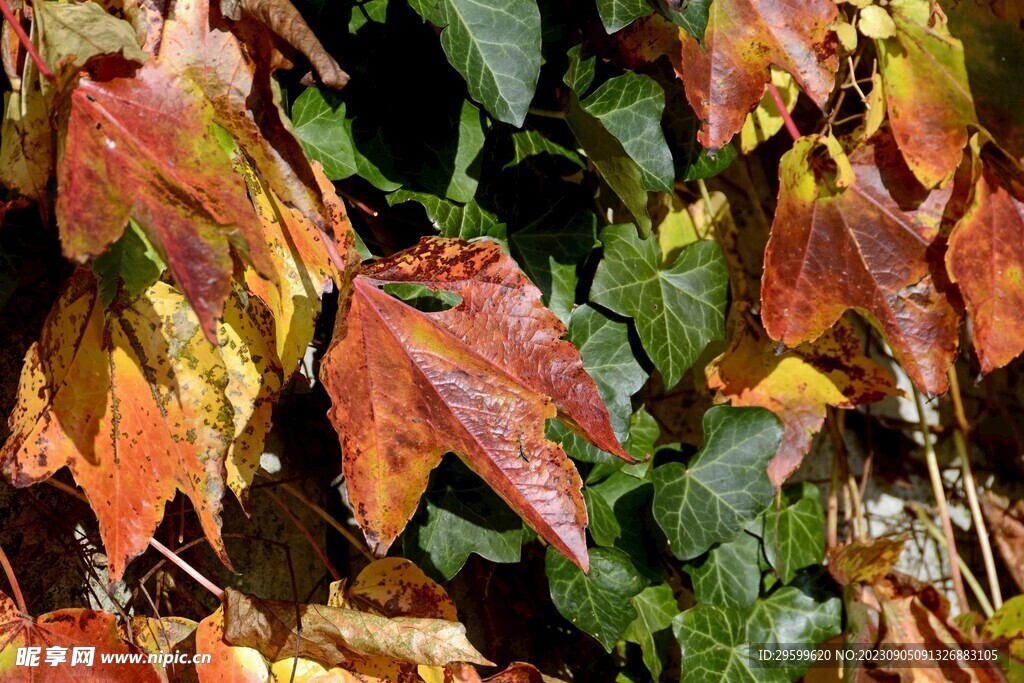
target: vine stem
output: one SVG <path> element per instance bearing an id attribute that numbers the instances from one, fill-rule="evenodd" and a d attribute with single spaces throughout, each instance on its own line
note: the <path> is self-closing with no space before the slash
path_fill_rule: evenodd
<path id="1" fill-rule="evenodd" d="M 219 601 L 223 601 L 224 591 L 204 576 L 174 552 L 152 537 L 148 542 L 149 545 L 215 596 Z M 44 481 L 49 485 L 88 504 L 88 498 L 83 494 L 74 488 L 57 480 L 51 478 Z"/>
<path id="2" fill-rule="evenodd" d="M 5 552 L 0 547 L 0 561 L 12 590 L 15 601 L 19 609 L 23 615 L 28 616 L 29 614 L 25 600 L 12 566 Z"/>
<path id="3" fill-rule="evenodd" d="M 943 484 L 936 454 L 932 443 L 930 431 L 925 414 L 923 399 L 919 390 L 912 384 L 912 390 L 916 408 L 918 413 L 920 430 L 924 444 L 928 471 L 946 542 L 946 547 L 949 558 L 951 576 L 960 606 L 962 612 L 967 614 L 970 610 L 959 565 L 952 525 L 949 515 Z"/>
<path id="4" fill-rule="evenodd" d="M 25 31 L 15 16 L 5 0 L 0 0 L 0 12 L 11 26 L 22 45 L 42 76 L 52 83 L 56 83 L 56 78 L 45 62 L 41 57 L 34 44 Z"/>
<path id="5" fill-rule="evenodd" d="M 993 607 L 976 577 L 961 557 L 957 553 L 956 560 L 962 572 L 965 580 L 970 587 L 986 617 L 991 617 L 994 613 Z M 930 536 L 946 549 L 948 547 L 945 538 L 942 533 L 928 517 L 927 513 L 918 505 L 911 503 L 911 508 Z"/>
<path id="6" fill-rule="evenodd" d="M 296 498 L 326 522 L 341 535 L 364 556 L 372 562 L 376 559 L 363 543 L 351 532 L 347 529 L 324 509 L 306 496 L 300 489 L 288 483 L 283 483 L 279 486 L 287 492 Z"/>
<path id="7" fill-rule="evenodd" d="M 334 567 L 309 530 L 288 506 L 274 493 L 267 488 L 264 492 L 286 515 L 311 546 L 332 577 L 334 581 L 340 581 L 342 577 L 338 570 Z"/>
<path id="8" fill-rule="evenodd" d="M 978 501 L 977 487 L 970 459 L 969 437 L 970 429 L 964 408 L 957 375 L 954 367 L 950 367 L 948 373 L 950 385 L 949 393 L 957 427 L 953 434 L 954 444 L 960 458 L 965 489 L 986 572 L 991 597 L 995 608 L 999 609 L 1003 603 L 987 526 Z"/>
<path id="9" fill-rule="evenodd" d="M 794 141 L 798 140 L 802 136 L 792 117 L 780 93 L 774 83 L 769 81 L 767 87 L 770 94 L 779 112 L 782 117 L 786 128 Z"/>

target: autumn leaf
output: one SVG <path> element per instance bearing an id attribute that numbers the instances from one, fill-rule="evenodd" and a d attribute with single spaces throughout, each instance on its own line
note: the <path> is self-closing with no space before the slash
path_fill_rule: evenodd
<path id="1" fill-rule="evenodd" d="M 810 449 L 812 440 L 823 424 L 827 405 L 849 408 L 874 402 L 897 391 L 891 375 L 864 355 L 861 342 L 849 324 L 841 320 L 816 340 L 780 354 L 776 352 L 775 344 L 755 321 L 745 316 L 737 323 L 729 349 L 706 368 L 709 388 L 717 390 L 719 398 L 737 406 L 758 406 L 772 410 L 784 423 L 782 446 L 768 465 L 768 474 L 777 489 L 799 465 Z"/>
<path id="2" fill-rule="evenodd" d="M 921 184 L 929 188 L 939 185 L 953 175 L 968 139 L 968 126 L 978 126 L 971 96 L 962 43 L 950 34 L 944 17 L 932 11 L 936 4 L 928 0 L 893 0 L 880 14 L 888 11 L 895 29 L 891 37 L 880 37 L 875 42 L 879 56 L 883 87 L 892 133 L 910 169 Z"/>
<path id="3" fill-rule="evenodd" d="M 269 405 L 260 404 L 263 383 L 279 387 L 280 371 L 268 359 L 253 361 L 251 350 L 265 339 L 268 314 L 253 300 L 247 307 L 234 297 L 217 332 L 225 347 L 237 353 L 222 355 L 202 338 L 199 322 L 181 293 L 165 283 L 157 282 L 140 297 L 118 301 L 106 312 L 90 274 L 81 270 L 71 280 L 45 324 L 40 342 L 30 347 L 19 386 L 18 403 L 10 418 L 12 434 L 0 452 L 5 477 L 19 488 L 47 479 L 66 464 L 85 492 L 97 516 L 112 582 L 120 579 L 129 560 L 141 553 L 161 520 L 165 503 L 180 489 L 191 499 L 210 544 L 226 564 L 227 558 L 220 535 L 220 513 L 225 483 L 225 459 L 237 430 L 268 428 Z"/>
<path id="4" fill-rule="evenodd" d="M 584 568 L 587 563 L 583 531 L 586 521 L 579 475 L 560 447 L 544 438 L 544 421 L 557 415 L 602 449 L 629 460 L 615 437 L 593 381 L 585 372 L 577 349 L 562 338 L 566 327 L 540 303 L 541 294 L 494 242 L 427 238 L 416 247 L 368 265 L 356 279 L 349 312 L 339 328 L 321 367 L 321 378 L 332 400 L 331 418 L 342 440 L 344 474 L 357 519 L 375 553 L 384 553 L 414 513 L 430 472 L 447 451 L 454 451 L 548 541 Z M 460 305 L 441 312 L 422 313 L 379 289 L 387 284 L 418 284 L 459 295 Z"/>
<path id="5" fill-rule="evenodd" d="M 828 554 L 828 570 L 840 586 L 846 586 L 856 583 L 872 584 L 882 579 L 890 572 L 902 553 L 907 540 L 906 535 L 893 538 L 877 538 L 867 542 L 853 542 L 831 549 Z"/>
<path id="6" fill-rule="evenodd" d="M 234 683 L 266 683 L 269 679 L 270 667 L 262 655 L 255 649 L 244 647 L 234 647 L 224 641 L 224 609 L 221 605 L 214 613 L 202 620 L 196 630 L 196 651 L 211 655 L 211 660 L 208 664 L 197 666 L 196 670 L 200 683 L 220 683 L 225 680 Z"/>
<path id="7" fill-rule="evenodd" d="M 984 140 L 975 135 L 966 162 L 969 166 L 973 182 L 971 198 L 963 214 L 950 235 L 946 263 L 951 278 L 959 286 L 972 322 L 970 330 L 982 371 L 986 373 L 1006 365 L 1024 350 L 1024 173 L 1016 161 L 1008 158 L 991 145 L 984 146 Z"/>
<path id="8" fill-rule="evenodd" d="M 378 656 L 400 661 L 438 666 L 460 661 L 491 665 L 466 639 L 464 625 L 443 619 L 406 617 L 387 618 L 360 611 L 322 605 L 299 605 L 297 611 L 295 602 L 265 600 L 229 589 L 225 592 L 225 641 L 235 646 L 253 647 L 273 662 L 295 654 L 328 665 L 343 664 L 349 652 L 367 656 Z"/>
<path id="9" fill-rule="evenodd" d="M 657 16 L 649 17 L 624 30 L 620 47 L 633 61 L 651 61 L 667 53 L 677 74 L 684 84 L 687 99 L 702 123 L 698 139 L 704 147 L 714 151 L 724 147 L 743 126 L 747 115 L 760 101 L 771 78 L 769 66 L 774 65 L 790 73 L 811 99 L 822 109 L 833 87 L 838 63 L 836 53 L 838 42 L 829 26 L 837 14 L 836 4 L 828 0 L 811 0 L 796 4 L 779 3 L 768 0 L 717 0 L 711 4 L 709 20 L 704 36 L 705 49 L 686 31 Z"/>
<path id="10" fill-rule="evenodd" d="M 106 612 L 87 609 L 61 609 L 35 618 L 22 613 L 7 594 L 0 593 L 0 676 L 4 681 L 61 682 L 82 678 L 84 670 L 92 680 L 156 683 L 165 679 L 153 666 L 139 665 L 126 669 L 123 665 L 104 663 L 98 653 L 115 656 L 142 653 L 139 648 L 122 640 L 118 633 L 115 616 Z M 17 653 L 20 648 L 38 648 L 38 666 L 30 666 L 17 663 Z M 90 666 L 73 662 L 76 647 L 93 649 L 93 659 Z M 61 650 L 63 660 L 53 666 L 46 662 L 47 652 Z"/>
<path id="11" fill-rule="evenodd" d="M 230 161 L 217 140 L 212 107 L 192 91 L 180 91 L 175 73 L 153 62 L 142 68 L 135 77 L 98 81 L 83 79 L 71 96 L 67 130 L 58 165 L 58 195 L 56 210 L 65 255 L 80 260 L 98 256 L 122 235 L 129 218 L 135 218 L 164 259 L 201 320 L 203 331 L 211 341 L 216 340 L 216 323 L 231 287 L 232 264 L 230 247 L 247 256 L 262 274 L 271 275 L 270 262 L 241 178 L 232 172 Z"/>
<path id="12" fill-rule="evenodd" d="M 959 315 L 937 284 L 930 258 L 949 191 L 927 191 L 914 181 L 890 139 L 882 137 L 857 149 L 847 158 L 834 139 L 811 136 L 799 139 L 781 161 L 779 200 L 765 256 L 765 271 L 762 286 L 762 320 L 769 335 L 791 347 L 817 339 L 851 307 L 863 311 L 884 336 L 914 382 L 928 392 L 942 393 L 949 382 L 945 374 L 957 351 Z"/>

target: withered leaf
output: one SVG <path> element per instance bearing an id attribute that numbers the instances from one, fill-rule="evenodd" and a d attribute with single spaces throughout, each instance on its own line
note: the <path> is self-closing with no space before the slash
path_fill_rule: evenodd
<path id="1" fill-rule="evenodd" d="M 545 538 L 583 568 L 588 564 L 583 530 L 587 521 L 579 475 L 559 445 L 545 439 L 543 422 L 557 415 L 601 449 L 630 459 L 616 440 L 594 382 L 585 372 L 577 349 L 562 338 L 566 327 L 540 303 L 541 294 L 495 242 L 468 243 L 458 239 L 426 238 L 413 248 L 368 265 L 355 280 L 349 313 L 337 330 L 321 369 L 321 377 L 332 399 L 331 418 L 342 439 L 344 473 L 357 520 L 374 551 L 384 553 L 412 516 L 432 470 L 447 451 L 454 451 Z M 418 284 L 459 295 L 461 304 L 435 314 L 418 311 L 381 290 L 387 283 Z"/>
<path id="2" fill-rule="evenodd" d="M 399 661 L 436 666 L 462 661 L 492 666 L 465 638 L 465 628 L 461 623 L 440 619 L 407 617 L 387 618 L 365 612 L 323 605 L 299 605 L 298 614 L 294 602 L 265 600 L 227 588 L 225 595 L 225 623 L 224 640 L 231 645 L 255 648 L 272 662 L 298 654 L 329 666 L 343 664 L 353 652 L 360 655 L 385 657 Z"/>

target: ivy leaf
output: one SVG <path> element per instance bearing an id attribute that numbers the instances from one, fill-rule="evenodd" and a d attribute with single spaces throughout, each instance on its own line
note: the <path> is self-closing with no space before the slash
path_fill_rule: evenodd
<path id="1" fill-rule="evenodd" d="M 538 220 L 508 237 L 513 256 L 523 271 L 542 292 L 545 305 L 565 323 L 569 325 L 569 317 L 575 304 L 575 297 L 578 280 L 577 267 L 597 245 L 596 230 L 597 217 L 592 212 L 586 211 L 578 214 L 567 222 L 552 228 Z"/>
<path id="2" fill-rule="evenodd" d="M 681 647 L 684 664 L 681 681 L 685 683 L 699 683 L 703 681 L 718 680 L 740 683 L 760 683 L 766 680 L 775 680 L 771 670 L 760 670 L 755 673 L 750 670 L 750 653 L 746 644 L 745 613 L 740 610 L 705 604 L 698 604 L 673 618 L 672 622 L 673 632 Z"/>
<path id="3" fill-rule="evenodd" d="M 791 347 L 817 338 L 850 308 L 862 309 L 882 332 L 914 382 L 929 393 L 944 393 L 948 384 L 947 369 L 954 359 L 958 342 L 959 315 L 937 286 L 929 259 L 930 246 L 937 236 L 949 190 L 929 192 L 920 186 L 904 165 L 890 137 L 878 136 L 846 157 L 834 138 L 802 137 L 781 160 L 779 201 L 765 255 L 765 270 L 762 286 L 762 320 L 769 335 Z M 821 144 L 831 157 L 837 176 L 814 170 L 825 168 L 812 160 Z"/>
<path id="4" fill-rule="evenodd" d="M 860 339 L 849 324 L 841 320 L 817 339 L 780 354 L 772 341 L 756 322 L 745 315 L 733 330 L 734 337 L 728 350 L 709 364 L 706 370 L 709 387 L 736 406 L 759 406 L 773 411 L 783 422 L 785 430 L 781 447 L 767 469 L 774 486 L 779 487 L 800 464 L 810 449 L 813 437 L 824 424 L 827 405 L 848 408 L 871 403 L 896 393 L 895 382 L 888 372 L 864 355 Z"/>
<path id="5" fill-rule="evenodd" d="M 585 96 L 593 83 L 596 73 L 596 57 L 592 55 L 583 55 L 583 45 L 575 45 L 567 51 L 568 67 L 563 77 L 563 82 L 570 87 L 579 98 Z"/>
<path id="6" fill-rule="evenodd" d="M 456 575 L 473 552 L 498 564 L 519 562 L 523 527 L 519 518 L 487 485 L 465 471 L 441 488 L 429 491 L 424 497 L 423 512 L 412 520 L 403 535 L 404 554 L 430 573 L 445 581 Z"/>
<path id="7" fill-rule="evenodd" d="M 757 538 L 747 533 L 740 533 L 736 538 L 713 547 L 702 560 L 691 563 L 684 567 L 692 580 L 695 598 L 699 604 L 708 604 L 730 609 L 745 609 L 751 606 L 760 594 L 761 574 L 758 564 L 761 545 Z"/>
<path id="8" fill-rule="evenodd" d="M 789 584 L 800 569 L 821 563 L 824 556 L 824 514 L 820 501 L 817 487 L 807 481 L 797 486 L 783 490 L 783 506 L 779 509 L 772 507 L 765 513 L 763 539 L 766 558 L 778 574 L 783 584 Z"/>
<path id="9" fill-rule="evenodd" d="M 450 63 L 465 79 L 471 96 L 499 120 L 521 128 L 534 94 L 539 77 L 541 62 L 541 15 L 535 0 L 509 0 L 501 3 L 496 0 L 441 0 L 435 4 L 414 3 L 413 8 L 426 20 L 441 28 L 441 45 Z"/>
<path id="10" fill-rule="evenodd" d="M 675 461 L 656 468 L 652 474 L 655 491 L 653 507 L 654 518 L 665 533 L 673 554 L 683 560 L 695 558 L 715 543 L 733 540 L 744 526 L 767 508 L 773 498 L 773 487 L 765 471 L 767 464 L 778 449 L 782 433 L 781 423 L 769 411 L 758 408 L 735 408 L 720 406 L 706 411 L 703 420 L 704 443 L 687 467 Z"/>
<path id="11" fill-rule="evenodd" d="M 908 166 L 921 184 L 929 188 L 939 185 L 953 175 L 968 141 L 968 125 L 978 126 L 969 87 L 963 45 L 948 32 L 944 15 L 933 13 L 933 4 L 927 0 L 900 0 L 887 7 L 896 29 L 895 36 L 874 41 L 879 55 L 886 106 L 893 135 Z"/>
<path id="12" fill-rule="evenodd" d="M 346 130 L 346 105 L 336 94 L 315 88 L 307 88 L 293 103 L 291 113 L 295 133 L 309 158 L 320 162 L 327 177 L 332 180 L 342 180 L 357 173 L 356 153 L 350 136 Z"/>
<path id="13" fill-rule="evenodd" d="M 583 530 L 586 520 L 579 475 L 560 447 L 544 438 L 544 422 L 557 414 L 601 448 L 629 460 L 616 440 L 595 384 L 586 374 L 574 345 L 561 339 L 566 329 L 540 302 L 540 294 L 494 242 L 427 238 L 416 247 L 366 266 L 355 280 L 348 316 L 339 319 L 340 326 L 321 366 L 321 378 L 334 404 L 329 415 L 342 440 L 343 466 L 350 499 L 357 502 L 355 515 L 373 550 L 384 553 L 414 513 L 430 472 L 448 450 L 456 452 L 545 539 L 584 568 L 587 564 Z M 461 296 L 460 306 L 429 314 L 410 307 L 378 289 L 388 284 L 419 284 Z"/>
<path id="14" fill-rule="evenodd" d="M 574 151 L 566 148 L 550 139 L 537 130 L 525 129 L 512 132 L 511 137 L 514 152 L 512 160 L 505 164 L 503 170 L 514 167 L 533 157 L 544 155 L 564 159 L 579 169 L 585 169 L 585 165 L 579 155 Z"/>
<path id="15" fill-rule="evenodd" d="M 29 349 L 20 383 L 18 403 L 11 417 L 12 434 L 0 452 L 4 475 L 19 488 L 44 480 L 66 465 L 88 497 L 97 516 L 112 583 L 122 578 L 127 562 L 142 552 L 163 517 L 164 505 L 181 489 L 192 501 L 207 538 L 222 561 L 229 564 L 220 534 L 221 497 L 225 488 L 224 460 L 234 432 L 233 408 L 226 394 L 229 383 L 228 371 L 216 348 L 203 340 L 199 322 L 179 291 L 160 281 L 135 300 L 120 301 L 106 313 L 91 275 L 81 270 L 71 280 L 45 323 L 41 340 Z"/>
<path id="16" fill-rule="evenodd" d="M 612 34 L 627 26 L 637 19 L 649 15 L 653 10 L 652 6 L 645 0 L 597 0 L 596 4 L 599 15 L 606 32 Z"/>
<path id="17" fill-rule="evenodd" d="M 600 121 L 583 110 L 575 96 L 570 101 L 566 115 L 566 121 L 586 155 L 599 171 L 603 179 L 631 213 L 641 234 L 646 236 L 650 234 L 652 226 L 647 209 L 647 191 L 643 172 L 629 156 L 619 141 L 603 127 Z"/>
<path id="18" fill-rule="evenodd" d="M 502 223 L 490 212 L 479 205 L 474 199 L 462 206 L 428 193 L 401 189 L 388 195 L 387 200 L 390 206 L 410 201 L 415 201 L 424 207 L 428 219 L 442 237 L 456 237 L 467 240 L 482 237 L 490 237 L 504 243 L 506 237 L 506 225 Z"/>
<path id="19" fill-rule="evenodd" d="M 136 645 L 123 641 L 119 635 L 116 617 L 106 612 L 87 609 L 60 609 L 34 618 L 21 612 L 12 599 L 0 592 L 0 677 L 8 681 L 26 680 L 53 683 L 81 678 L 82 664 L 72 665 L 72 648 L 91 648 L 114 657 L 146 657 Z M 156 683 L 166 679 L 163 671 L 149 665 L 126 667 L 122 664 L 108 663 L 97 656 L 88 670 L 90 678 L 116 682 Z M 18 650 L 28 647 L 40 648 L 38 664 L 29 669 L 19 661 Z M 64 660 L 51 666 L 44 658 L 51 648 L 63 648 Z"/>
<path id="20" fill-rule="evenodd" d="M 613 548 L 595 548 L 590 551 L 590 574 L 586 574 L 550 547 L 545 556 L 545 568 L 549 583 L 552 601 L 560 613 L 577 627 L 593 636 L 610 652 L 625 630 L 639 615 L 629 600 L 645 588 L 646 580 L 639 576 L 624 552 Z"/>
<path id="21" fill-rule="evenodd" d="M 702 49 L 706 48 L 704 37 L 709 20 L 710 10 L 712 0 L 690 0 L 683 2 L 678 10 L 668 6 L 665 0 L 655 0 L 662 14 L 674 24 L 681 27 L 698 42 Z"/>
<path id="22" fill-rule="evenodd" d="M 674 179 L 673 159 L 661 128 L 661 120 L 665 105 L 664 91 L 652 77 L 629 72 L 607 80 L 581 102 L 582 109 L 599 120 L 604 129 L 614 136 L 641 170 L 644 186 L 646 190 L 671 192 Z"/>
<path id="23" fill-rule="evenodd" d="M 662 375 L 666 388 L 674 387 L 707 344 L 724 336 L 724 314 L 727 292 L 727 268 L 719 246 L 711 241 L 700 241 L 683 249 L 673 262 L 662 267 L 660 248 L 655 240 L 641 240 L 629 226 L 610 226 L 602 231 L 600 238 L 604 246 L 604 255 L 596 270 L 590 294 L 591 300 L 619 314 L 633 318 L 644 349 Z"/>
<path id="24" fill-rule="evenodd" d="M 665 584 L 648 587 L 629 600 L 638 614 L 637 618 L 629 625 L 623 635 L 624 640 L 640 645 L 644 663 L 654 681 L 660 680 L 663 664 L 667 660 L 672 620 L 680 611 L 671 588 Z"/>
<path id="25" fill-rule="evenodd" d="M 1024 248 L 1021 238 L 1024 233 L 1024 173 L 1016 161 L 1005 157 L 991 146 L 981 148 L 981 139 L 972 139 L 968 160 L 973 186 L 969 203 L 950 236 L 946 264 L 951 279 L 958 284 L 965 300 L 972 324 L 970 330 L 982 371 L 986 373 L 1006 365 L 1024 350 Z"/>
<path id="26" fill-rule="evenodd" d="M 653 543 L 648 540 L 649 535 L 645 529 L 648 509 L 653 493 L 653 487 L 649 481 L 628 474 L 620 470 L 615 472 L 599 483 L 586 486 L 584 490 L 588 513 L 593 520 L 589 529 L 595 544 L 605 547 L 614 547 L 626 552 L 634 566 L 644 575 L 655 580 L 661 575 L 656 552 L 652 552 Z"/>

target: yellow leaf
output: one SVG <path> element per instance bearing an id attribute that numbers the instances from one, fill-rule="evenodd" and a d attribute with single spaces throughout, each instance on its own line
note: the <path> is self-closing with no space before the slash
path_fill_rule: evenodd
<path id="1" fill-rule="evenodd" d="M 784 125 L 784 120 L 780 113 L 773 97 L 767 90 L 756 109 L 747 116 L 740 133 L 740 142 L 741 150 L 745 153 L 751 152 L 761 143 L 767 140 L 781 130 Z M 795 106 L 800 90 L 792 77 L 787 72 L 771 66 L 772 82 L 779 92 L 788 111 L 792 111 Z"/>

